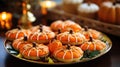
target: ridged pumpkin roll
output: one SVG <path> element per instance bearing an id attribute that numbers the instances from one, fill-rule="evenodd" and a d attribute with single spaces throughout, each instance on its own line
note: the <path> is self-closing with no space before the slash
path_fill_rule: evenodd
<path id="1" fill-rule="evenodd" d="M 25 36 L 30 36 L 28 35 L 32 32 L 26 29 L 23 29 L 17 28 L 15 29 L 14 29 L 7 31 L 5 35 L 6 35 L 6 38 L 10 40 L 14 40 Z"/>
<path id="2" fill-rule="evenodd" d="M 41 29 L 40 27 L 39 32 L 33 32 L 29 35 L 28 40 L 32 42 L 43 43 L 49 43 L 49 41 L 53 39 L 55 37 L 55 33 L 51 31 L 44 31 L 42 27 Z"/>
<path id="3" fill-rule="evenodd" d="M 59 30 L 62 32 L 64 32 L 72 30 L 75 32 L 80 32 L 82 29 L 82 27 L 78 24 L 71 20 L 67 20 L 63 21 L 62 20 L 59 20 L 55 21 L 50 25 L 51 29 L 55 32 Z"/>
<path id="4" fill-rule="evenodd" d="M 74 46 L 66 45 L 68 46 L 62 46 L 64 47 L 57 49 L 58 50 L 54 51 L 53 56 L 60 61 L 69 63 L 70 62 L 74 62 L 75 61 L 76 62 L 80 60 L 83 56 L 83 52 L 81 48 Z"/>
<path id="5" fill-rule="evenodd" d="M 83 34 L 89 42 L 91 36 L 93 39 L 101 39 L 103 37 L 102 33 L 94 29 L 90 29 L 89 27 L 89 30 L 87 26 L 85 26 L 85 27 L 82 33 L 83 33 Z"/>
<path id="6" fill-rule="evenodd" d="M 100 51 L 104 50 L 107 46 L 106 43 L 105 43 L 100 40 L 95 40 L 91 38 L 93 37 L 90 37 L 90 41 L 86 42 L 81 45 L 80 44 L 80 48 L 84 51 L 88 50 L 93 51 L 97 50 Z"/>
<path id="7" fill-rule="evenodd" d="M 17 39 L 13 40 L 12 46 L 15 50 L 19 51 L 22 47 L 23 49 L 23 45 L 24 46 L 30 43 L 31 42 L 26 41 L 28 40 L 26 35 L 25 37 L 24 35 L 24 37 Z"/>
<path id="8" fill-rule="evenodd" d="M 61 33 L 57 35 L 57 40 L 59 40 L 64 44 L 78 45 L 79 45 L 85 42 L 86 40 L 85 36 L 82 34 L 78 32 L 76 33 L 71 30 L 68 32 Z"/>
<path id="9" fill-rule="evenodd" d="M 48 46 L 51 53 L 52 53 L 57 49 L 62 47 L 64 45 L 58 40 L 52 40 L 54 41 L 50 42 Z"/>
<path id="10" fill-rule="evenodd" d="M 59 20 L 52 22 L 52 24 L 50 26 L 52 30 L 56 32 L 57 31 L 63 29 L 65 26 L 64 21 L 60 20 Z"/>
<path id="11" fill-rule="evenodd" d="M 81 32 L 82 31 L 82 27 L 78 24 L 71 20 L 68 20 L 64 21 L 64 23 L 65 25 L 63 29 L 61 29 L 61 32 L 66 32 L 67 30 L 67 32 L 71 30 L 74 32 Z"/>
<path id="12" fill-rule="evenodd" d="M 30 43 L 26 45 L 21 49 L 20 50 L 21 55 L 25 58 L 33 60 L 38 60 L 42 57 L 45 57 L 49 55 L 49 51 L 48 46 L 44 45 L 44 44 Z"/>

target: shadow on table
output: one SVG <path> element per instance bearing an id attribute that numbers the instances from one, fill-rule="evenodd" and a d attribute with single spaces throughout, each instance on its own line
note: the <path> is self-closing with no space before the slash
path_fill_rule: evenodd
<path id="1" fill-rule="evenodd" d="M 77 66 L 82 67 L 88 67 L 86 66 L 93 67 L 111 67 L 111 57 L 109 51 L 108 53 L 98 58 L 87 62 L 81 63 L 72 64 L 66 65 L 68 64 L 64 65 L 49 65 L 37 64 L 24 61 L 16 58 L 9 55 L 7 57 L 5 63 L 6 64 L 5 67 L 34 67 L 32 66 L 36 67 L 40 66 L 41 67 L 61 67 L 68 66 L 72 66 L 79 67 Z"/>

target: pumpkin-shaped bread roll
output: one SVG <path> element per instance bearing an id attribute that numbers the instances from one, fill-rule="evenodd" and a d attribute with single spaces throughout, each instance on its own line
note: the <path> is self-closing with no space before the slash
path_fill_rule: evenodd
<path id="1" fill-rule="evenodd" d="M 15 29 L 14 29 L 7 31 L 5 35 L 6 35 L 6 38 L 10 40 L 14 40 L 22 37 L 27 36 L 31 33 L 31 31 L 24 29 L 17 28 Z"/>
<path id="2" fill-rule="evenodd" d="M 56 20 L 58 21 L 54 21 L 50 26 L 53 31 L 58 31 L 60 28 L 60 30 L 64 28 L 65 26 L 65 25 L 62 20 Z"/>
<path id="3" fill-rule="evenodd" d="M 30 39 L 28 40 L 32 42 L 43 43 L 49 43 L 49 41 L 53 39 L 55 37 L 55 33 L 51 31 L 44 31 L 43 28 L 40 28 L 39 32 L 34 32 L 30 34 L 28 39 Z"/>
<path id="4" fill-rule="evenodd" d="M 69 31 L 71 32 L 66 32 L 58 34 L 57 36 L 57 40 L 59 40 L 64 44 L 78 45 L 79 45 L 86 41 L 86 39 L 84 35 L 78 32 L 79 33 L 76 33 L 71 30 Z"/>
<path id="5" fill-rule="evenodd" d="M 66 32 L 67 30 L 67 32 L 71 30 L 75 31 L 73 32 L 78 32 L 82 31 L 82 27 L 78 24 L 71 20 L 68 20 L 64 21 L 64 23 L 65 25 L 63 29 L 61 29 L 61 32 Z"/>
<path id="6" fill-rule="evenodd" d="M 50 42 L 48 46 L 51 53 L 52 53 L 57 49 L 62 47 L 62 43 L 58 40 L 52 40 L 54 41 Z"/>
<path id="7" fill-rule="evenodd" d="M 30 43 L 27 45 L 26 45 L 21 49 L 20 50 L 21 55 L 25 58 L 33 60 L 38 60 L 42 57 L 45 57 L 49 55 L 49 51 L 48 46 L 44 45 L 44 44 Z"/>
<path id="8" fill-rule="evenodd" d="M 15 50 L 19 51 L 22 47 L 23 49 L 23 46 L 29 44 L 27 43 L 31 43 L 27 41 L 27 36 L 23 36 L 25 37 L 13 40 L 12 46 Z"/>
<path id="9" fill-rule="evenodd" d="M 64 62 L 68 62 L 66 63 L 71 62 L 76 62 L 80 60 L 83 56 L 83 52 L 81 48 L 74 46 L 66 45 L 68 46 L 62 46 L 64 47 L 57 49 L 58 50 L 54 51 L 53 56 L 58 60 Z"/>
<path id="10" fill-rule="evenodd" d="M 106 47 L 106 43 L 105 43 L 100 40 L 95 40 L 91 38 L 93 37 L 90 37 L 90 41 L 86 42 L 81 45 L 80 44 L 80 48 L 84 51 L 88 50 L 93 51 L 97 50 L 100 51 L 104 50 Z"/>
<path id="11" fill-rule="evenodd" d="M 92 29 L 88 29 L 88 27 L 86 25 L 84 29 L 85 29 L 83 32 L 83 34 L 89 42 L 90 38 L 91 37 L 94 39 L 98 39 L 102 38 L 102 33 L 96 30 Z"/>

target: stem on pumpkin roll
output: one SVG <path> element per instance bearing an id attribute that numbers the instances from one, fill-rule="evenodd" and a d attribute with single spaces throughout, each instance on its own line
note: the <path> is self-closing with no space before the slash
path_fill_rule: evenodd
<path id="1" fill-rule="evenodd" d="M 71 34 L 73 34 L 73 31 L 71 30 L 68 32 Z"/>
<path id="2" fill-rule="evenodd" d="M 60 28 L 59 30 L 58 28 L 58 34 L 62 33 L 61 32 Z"/>
<path id="3" fill-rule="evenodd" d="M 36 43 L 32 42 L 34 43 L 32 43 L 33 47 L 36 47 Z"/>
<path id="4" fill-rule="evenodd" d="M 19 26 L 17 26 L 17 29 L 20 30 L 22 28 Z"/>
<path id="5" fill-rule="evenodd" d="M 43 30 L 40 26 L 40 32 L 44 31 Z"/>
<path id="6" fill-rule="evenodd" d="M 70 49 L 70 44 L 68 44 L 67 47 L 67 49 Z"/>
<path id="7" fill-rule="evenodd" d="M 22 40 L 27 41 L 27 36 L 24 36 L 24 39 Z"/>
<path id="8" fill-rule="evenodd" d="M 90 40 L 88 41 L 93 42 L 93 39 L 90 35 Z"/>
<path id="9" fill-rule="evenodd" d="M 39 24 L 39 26 L 41 29 L 43 25 L 41 24 Z"/>
<path id="10" fill-rule="evenodd" d="M 85 31 L 88 31 L 88 26 L 86 26 L 84 27 Z"/>
<path id="11" fill-rule="evenodd" d="M 113 5 L 116 5 L 116 2 L 113 2 Z"/>
<path id="12" fill-rule="evenodd" d="M 57 36 L 55 36 L 54 39 L 57 39 Z"/>
<path id="13" fill-rule="evenodd" d="M 88 4 L 89 7 L 91 3 L 90 1 L 87 2 Z"/>
<path id="14" fill-rule="evenodd" d="M 120 0 L 115 0 L 113 3 L 113 5 L 117 5 L 115 4 L 120 3 Z"/>

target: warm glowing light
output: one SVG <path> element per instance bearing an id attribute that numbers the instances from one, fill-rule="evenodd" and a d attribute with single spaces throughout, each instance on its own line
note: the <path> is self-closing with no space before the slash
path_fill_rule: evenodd
<path id="1" fill-rule="evenodd" d="M 1 13 L 0 14 L 0 28 L 5 29 L 3 28 L 7 29 L 10 29 L 12 25 L 12 14 L 11 13 L 3 12 Z"/>
<path id="2" fill-rule="evenodd" d="M 41 7 L 46 8 L 52 8 L 56 6 L 56 3 L 53 1 L 42 1 L 44 2 L 40 2 Z"/>
<path id="3" fill-rule="evenodd" d="M 43 15 L 46 15 L 47 13 L 47 9 L 52 8 L 56 6 L 56 2 L 52 1 L 42 1 L 41 3 L 40 1 L 41 11 Z"/>
<path id="4" fill-rule="evenodd" d="M 2 12 L 2 19 L 5 20 L 6 18 L 6 12 Z"/>
<path id="5" fill-rule="evenodd" d="M 12 28 L 10 27 L 10 23 L 8 22 L 7 21 L 5 25 L 7 29 L 8 29 Z"/>
<path id="6" fill-rule="evenodd" d="M 1 21 L 1 27 L 4 28 L 5 22 Z"/>

